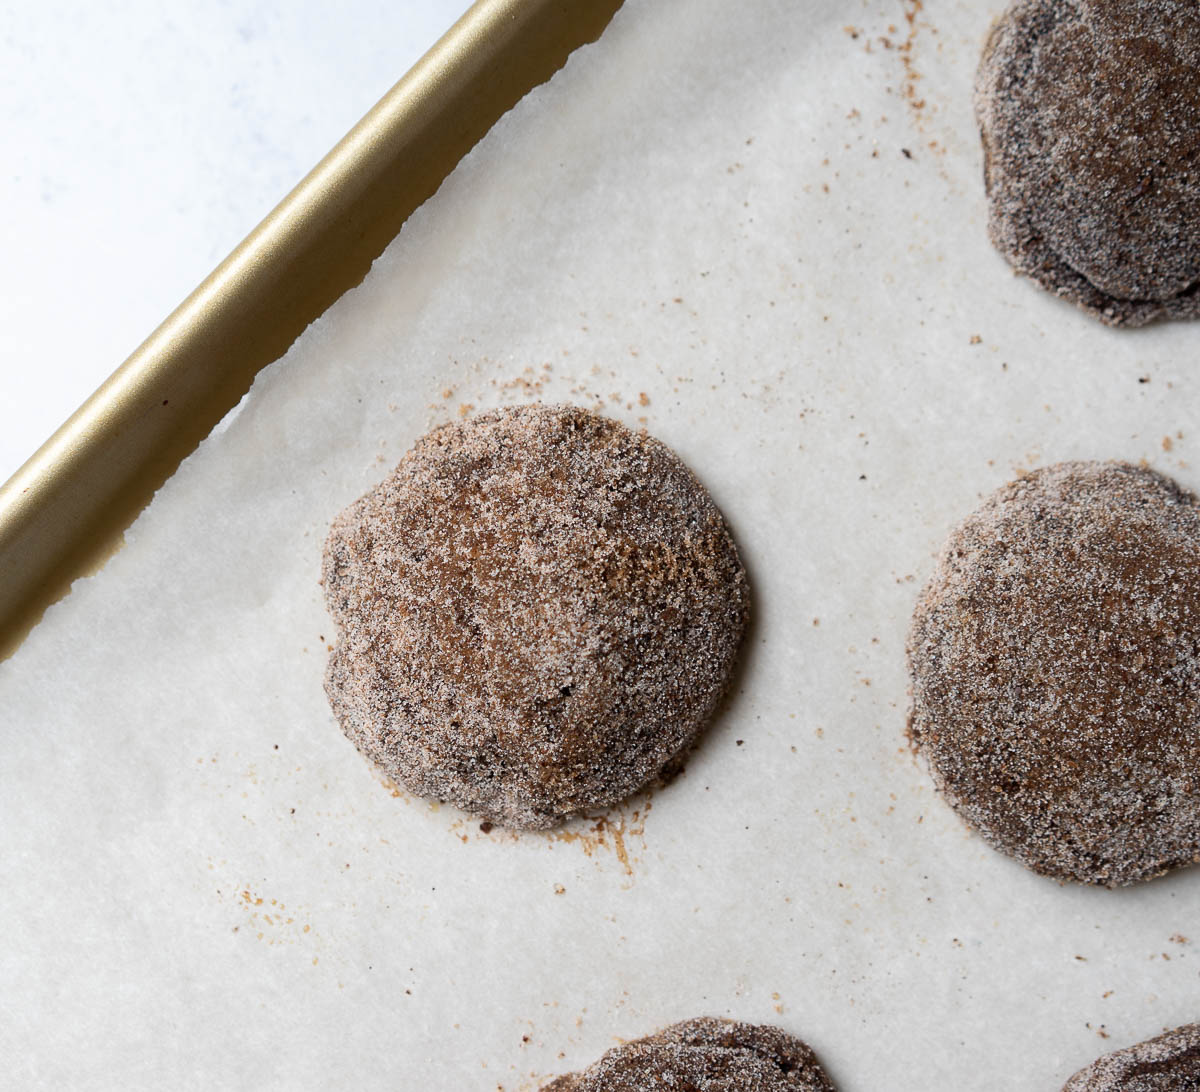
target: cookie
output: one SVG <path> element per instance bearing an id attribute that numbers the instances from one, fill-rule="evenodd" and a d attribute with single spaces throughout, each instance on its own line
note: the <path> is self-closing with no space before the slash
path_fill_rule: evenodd
<path id="1" fill-rule="evenodd" d="M 1017 0 L 992 29 L 976 80 L 976 110 L 983 142 L 991 240 L 1018 271 L 1112 325 L 1137 326 L 1158 318 L 1200 317 L 1200 79 L 1200 8 L 1191 0 Z"/>
<path id="2" fill-rule="evenodd" d="M 645 1038 L 616 1047 L 583 1072 L 560 1077 L 543 1087 L 542 1092 L 658 1092 L 661 1088 L 701 1092 L 835 1092 L 832 1084 L 809 1047 L 777 1028 L 711 1018 L 699 1018 L 678 1023 Z"/>
<path id="3" fill-rule="evenodd" d="M 323 578 L 327 602 L 340 633 L 326 673 L 326 693 L 346 735 L 389 776 L 418 795 L 449 802 L 488 821 L 512 828 L 546 828 L 580 812 L 616 803 L 653 780 L 691 745 L 728 686 L 747 622 L 749 597 L 745 572 L 725 520 L 702 485 L 666 445 L 577 407 L 534 404 L 497 410 L 441 427 L 419 441 L 388 478 L 335 519 L 325 550 Z"/>
<path id="4" fill-rule="evenodd" d="M 917 605 L 908 645 L 913 700 L 909 731 L 944 797 L 988 842 L 1038 873 L 1107 887 L 1130 884 L 1200 859 L 1200 508 L 1195 497 L 1155 472 L 1119 463 L 1068 462 L 1036 471 L 1001 488 L 953 532 Z"/>
<path id="5" fill-rule="evenodd" d="M 1071 1077 L 1063 1088 L 1063 1092 L 1183 1092 L 1200 1088 L 1200 1023 L 1180 1027 L 1155 1038 L 1104 1056 Z"/>

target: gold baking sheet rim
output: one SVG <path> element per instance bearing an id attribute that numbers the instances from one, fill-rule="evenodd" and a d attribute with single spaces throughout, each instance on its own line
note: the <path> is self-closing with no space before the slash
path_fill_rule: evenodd
<path id="1" fill-rule="evenodd" d="M 622 0 L 479 0 L 21 468 L 0 490 L 0 661 L 13 653 L 50 604 L 68 594 L 72 581 L 98 569 L 123 543 L 123 533 L 173 471 L 247 391 L 259 370 L 280 357 L 313 319 L 362 278 L 411 213 L 423 203 L 500 116 L 561 67 L 572 50 L 600 36 Z"/>

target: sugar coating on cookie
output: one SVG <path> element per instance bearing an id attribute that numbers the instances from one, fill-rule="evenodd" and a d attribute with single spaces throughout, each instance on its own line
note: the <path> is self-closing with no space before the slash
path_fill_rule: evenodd
<path id="1" fill-rule="evenodd" d="M 907 647 L 913 694 L 909 733 L 945 798 L 987 841 L 1041 874 L 1112 887 L 1144 880 L 1200 859 L 1200 508 L 1195 497 L 1155 472 L 1120 463 L 1067 462 L 1036 471 L 1001 488 L 953 532 L 918 603 Z"/>
<path id="2" fill-rule="evenodd" d="M 833 1086 L 809 1046 L 775 1027 L 711 1018 L 697 1018 L 673 1025 L 655 1034 L 614 1048 L 583 1072 L 560 1077 L 543 1087 L 542 1092 L 656 1092 L 667 1088 L 702 1092 L 834 1092 Z"/>
<path id="3" fill-rule="evenodd" d="M 1200 1023 L 1180 1027 L 1152 1039 L 1102 1057 L 1070 1078 L 1063 1088 L 1063 1092 L 1180 1092 L 1200 1088 Z"/>
<path id="4" fill-rule="evenodd" d="M 976 110 L 983 140 L 990 234 L 995 245 L 1016 269 L 1112 325 L 1136 326 L 1160 318 L 1200 318 L 1200 34 L 1200 7 L 1191 0 L 1016 0 L 995 26 L 986 45 L 976 83 Z"/>
<path id="5" fill-rule="evenodd" d="M 581 811 L 618 802 L 653 780 L 694 741 L 728 685 L 746 625 L 749 599 L 745 573 L 724 518 L 697 479 L 665 445 L 611 420 L 572 406 L 532 405 L 501 409 L 441 427 L 420 440 L 388 478 L 337 517 L 327 541 L 323 574 L 327 603 L 340 631 L 326 674 L 326 693 L 345 732 L 364 754 L 415 794 L 452 803 L 487 820 L 513 828 L 545 828 Z"/>

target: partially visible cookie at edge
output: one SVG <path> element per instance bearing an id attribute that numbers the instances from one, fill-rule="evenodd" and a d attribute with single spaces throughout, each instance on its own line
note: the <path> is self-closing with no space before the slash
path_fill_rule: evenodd
<path id="1" fill-rule="evenodd" d="M 1157 319 L 1200 318 L 1200 78 L 1200 7 L 1190 0 L 1016 0 L 1001 17 L 987 41 L 977 78 L 975 102 L 983 143 L 991 241 L 1017 270 L 1111 325 L 1138 326 Z"/>
<path id="2" fill-rule="evenodd" d="M 1183 1092 L 1200 1088 L 1200 1023 L 1180 1026 L 1160 1036 L 1103 1056 L 1070 1078 L 1061 1092 Z"/>
<path id="3" fill-rule="evenodd" d="M 349 738 L 388 775 L 417 795 L 453 803 L 485 820 L 517 829 L 549 827 L 576 813 L 618 802 L 654 780 L 694 742 L 729 684 L 747 623 L 749 596 L 745 572 L 723 516 L 691 471 L 663 443 L 602 416 L 571 406 L 533 404 L 496 410 L 444 426 L 422 438 L 385 480 L 336 518 L 326 545 L 322 582 L 339 633 L 326 675 L 326 689 L 335 715 Z"/>
<path id="4" fill-rule="evenodd" d="M 913 694 L 908 733 L 945 799 L 994 846 L 1045 876 L 1113 887 L 1145 880 L 1200 859 L 1200 505 L 1194 496 L 1160 474 L 1127 464 L 1067 462 L 1036 471 L 999 489 L 953 531 L 916 606 L 907 649 Z"/>
<path id="5" fill-rule="evenodd" d="M 810 1047 L 776 1027 L 703 1017 L 674 1024 L 654 1034 L 611 1049 L 583 1072 L 562 1076 L 541 1087 L 543 1092 L 657 1092 L 661 1089 L 687 1089 L 693 1092 L 807 1092 L 836 1092 Z"/>

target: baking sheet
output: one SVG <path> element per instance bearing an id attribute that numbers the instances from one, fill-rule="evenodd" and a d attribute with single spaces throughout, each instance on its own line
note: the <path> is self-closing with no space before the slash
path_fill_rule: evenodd
<path id="1" fill-rule="evenodd" d="M 504 119 L 413 219 L 363 283 L 319 320 L 161 491 L 105 570 L 75 587 L 0 670 L 4 757 L 0 775 L 0 1059 L 16 1087 L 531 1089 L 547 1076 L 587 1064 L 615 1042 L 701 1012 L 777 1023 L 811 1043 L 841 1089 L 1054 1089 L 1096 1055 L 1197 1017 L 1198 870 L 1120 892 L 1057 886 L 989 850 L 941 804 L 905 747 L 904 636 L 916 594 L 950 525 L 1017 470 L 1065 458 L 1141 458 L 1195 489 L 1196 326 L 1113 332 L 1013 276 L 988 244 L 969 88 L 995 3 L 628 1 L 603 37 Z M 425 428 L 460 412 L 535 398 L 591 404 L 672 444 L 707 484 L 734 527 L 754 584 L 755 620 L 737 691 L 680 778 L 666 788 L 557 834 L 509 835 L 388 787 L 337 731 L 320 686 L 331 629 L 318 584 L 320 547 L 331 516 L 375 482 Z"/>

